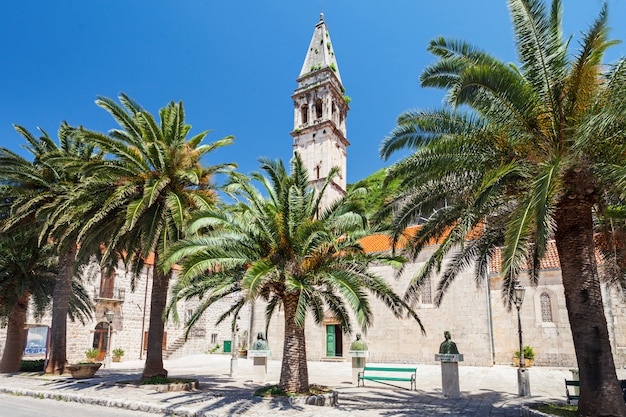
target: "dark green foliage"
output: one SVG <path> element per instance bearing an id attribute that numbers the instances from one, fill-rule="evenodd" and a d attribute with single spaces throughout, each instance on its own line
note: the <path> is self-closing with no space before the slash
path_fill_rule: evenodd
<path id="1" fill-rule="evenodd" d="M 171 378 L 160 376 L 155 376 L 150 378 L 144 379 L 138 382 L 141 385 L 155 385 L 178 384 L 183 384 L 192 383 L 196 381 L 195 379 L 179 378 Z"/>
<path id="2" fill-rule="evenodd" d="M 523 347 L 524 353 L 524 358 L 527 359 L 531 360 L 535 358 L 535 353 L 532 347 L 528 345 L 527 345 Z M 519 359 L 520 355 L 520 354 L 519 350 L 518 350 L 514 352 L 514 357 Z"/>
<path id="3" fill-rule="evenodd" d="M 359 188 L 363 188 L 367 191 L 359 196 L 357 201 L 361 202 L 367 218 L 372 227 L 383 228 L 388 225 L 391 219 L 391 210 L 387 209 L 391 205 L 393 198 L 393 194 L 398 187 L 399 181 L 393 181 L 385 186 L 384 182 L 386 174 L 386 169 L 382 169 L 353 184 L 348 184 L 347 191 L 350 192 Z"/>
<path id="4" fill-rule="evenodd" d="M 567 417 L 577 417 L 577 413 L 578 407 L 573 405 L 560 404 L 556 403 L 544 403 L 540 404 L 533 404 L 528 407 L 533 409 L 552 416 Z"/>
<path id="5" fill-rule="evenodd" d="M 44 370 L 45 359 L 41 359 L 39 360 L 25 360 L 21 361 L 21 364 L 19 370 L 21 372 L 43 372 Z"/>

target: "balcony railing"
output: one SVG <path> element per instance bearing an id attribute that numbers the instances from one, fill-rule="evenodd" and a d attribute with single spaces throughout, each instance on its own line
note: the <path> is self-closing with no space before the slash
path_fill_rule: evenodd
<path id="1" fill-rule="evenodd" d="M 112 301 L 118 301 L 123 302 L 125 298 L 125 294 L 126 288 L 106 288 L 94 287 L 94 299 L 97 301 L 101 300 Z"/>

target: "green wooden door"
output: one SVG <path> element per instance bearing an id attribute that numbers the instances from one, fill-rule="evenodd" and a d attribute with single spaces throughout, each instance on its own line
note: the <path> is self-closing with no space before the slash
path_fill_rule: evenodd
<path id="1" fill-rule="evenodd" d="M 336 347 L 335 343 L 336 343 L 335 325 L 327 325 L 326 328 L 326 356 L 329 357 L 335 357 Z"/>

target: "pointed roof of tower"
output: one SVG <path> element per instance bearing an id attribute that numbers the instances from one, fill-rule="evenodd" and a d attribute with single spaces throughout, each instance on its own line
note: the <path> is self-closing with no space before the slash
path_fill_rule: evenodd
<path id="1" fill-rule="evenodd" d="M 341 79 L 334 52 L 327 27 L 325 23 L 323 13 L 320 13 L 320 20 L 316 26 L 299 77 L 300 78 L 312 71 L 329 68 L 334 72 L 341 83 Z"/>

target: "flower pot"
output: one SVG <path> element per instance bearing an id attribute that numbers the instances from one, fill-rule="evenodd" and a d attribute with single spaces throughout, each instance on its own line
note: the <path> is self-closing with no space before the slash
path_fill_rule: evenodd
<path id="1" fill-rule="evenodd" d="M 238 352 L 240 357 L 245 358 L 247 358 L 247 350 L 241 349 Z"/>
<path id="2" fill-rule="evenodd" d="M 527 367 L 527 368 L 532 366 L 534 362 L 534 359 L 530 359 L 526 358 L 524 360 L 525 367 Z M 520 363 L 520 359 L 517 357 L 513 357 L 513 363 L 515 367 L 519 367 Z"/>
<path id="3" fill-rule="evenodd" d="M 102 365 L 102 363 L 86 363 L 84 364 L 78 364 L 70 365 L 66 366 L 66 370 L 70 372 L 73 378 L 78 379 L 92 378 Z"/>
<path id="4" fill-rule="evenodd" d="M 119 357 L 113 356 L 112 359 L 113 362 L 119 362 L 121 361 L 121 357 Z"/>

